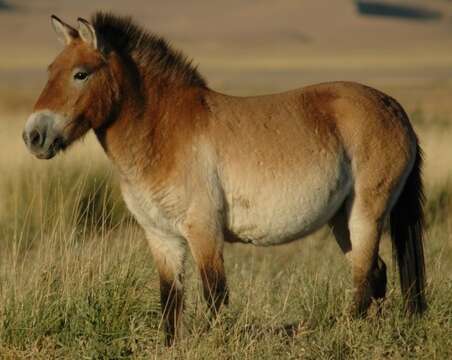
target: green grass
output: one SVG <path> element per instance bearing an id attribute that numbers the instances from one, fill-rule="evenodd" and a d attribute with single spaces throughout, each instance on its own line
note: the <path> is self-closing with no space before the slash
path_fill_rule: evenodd
<path id="1" fill-rule="evenodd" d="M 391 265 L 389 240 L 385 238 L 382 245 L 382 253 L 388 264 L 390 281 L 388 295 L 381 316 L 372 309 L 367 319 L 353 320 L 348 317 L 348 305 L 350 301 L 350 279 L 348 266 L 329 233 L 325 230 L 303 241 L 276 248 L 261 249 L 243 245 L 227 245 L 225 251 L 225 258 L 231 292 L 231 305 L 222 312 L 217 324 L 206 332 L 206 309 L 199 290 L 199 281 L 190 261 L 188 268 L 184 337 L 178 345 L 170 349 L 164 347 L 162 340 L 157 276 L 141 232 L 126 212 L 110 170 L 104 165 L 93 168 L 59 162 L 42 170 L 20 168 L 2 179 L 4 209 L 0 217 L 2 255 L 0 265 L 0 358 L 67 358 L 71 359 L 172 358 L 220 359 L 273 358 L 289 359 L 402 358 L 444 359 L 452 357 L 452 285 L 450 271 L 452 265 L 451 224 L 452 186 L 450 181 L 429 189 L 427 207 L 429 229 L 426 244 L 429 310 L 424 317 L 411 319 L 403 314 L 397 276 Z"/>

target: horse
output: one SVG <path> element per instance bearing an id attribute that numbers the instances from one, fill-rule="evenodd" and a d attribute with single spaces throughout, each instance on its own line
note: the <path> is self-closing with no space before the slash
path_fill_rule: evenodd
<path id="1" fill-rule="evenodd" d="M 300 239 L 326 225 L 330 227 L 339 246 L 351 265 L 353 293 L 350 311 L 356 316 L 364 316 L 373 300 L 383 300 L 386 292 L 386 266 L 379 254 L 379 242 L 388 222 L 400 276 L 401 288 L 407 315 L 420 314 L 426 309 L 423 243 L 424 230 L 422 169 L 422 150 L 406 112 L 396 100 L 373 88 L 353 82 L 335 82 L 313 85 L 277 94 L 246 97 L 229 96 L 211 89 L 193 64 L 163 38 L 145 30 L 130 18 L 99 12 L 89 21 L 79 17 L 77 30 L 52 14 L 51 23 L 64 47 L 48 68 L 48 80 L 25 125 L 23 138 L 30 152 L 40 159 L 50 159 L 92 130 L 119 174 L 121 190 L 128 208 L 143 229 L 159 275 L 162 315 L 166 344 L 171 345 L 180 335 L 184 290 L 183 282 L 184 264 L 189 249 L 199 270 L 205 299 L 213 317 L 229 299 L 223 259 L 224 242 L 239 242 L 262 246 L 272 246 Z"/>

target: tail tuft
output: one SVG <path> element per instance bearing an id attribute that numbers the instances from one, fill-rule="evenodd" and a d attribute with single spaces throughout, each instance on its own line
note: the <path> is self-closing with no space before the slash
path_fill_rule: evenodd
<path id="1" fill-rule="evenodd" d="M 405 301 L 408 312 L 413 313 L 421 313 L 426 309 L 425 290 L 425 270 L 423 244 L 424 224 L 424 214 L 423 207 L 425 198 L 423 191 L 421 168 L 422 168 L 422 151 L 418 144 L 417 149 L 415 162 L 402 191 L 390 215 L 391 232 L 393 247 L 395 251 L 395 257 L 399 268 L 401 288 Z"/>

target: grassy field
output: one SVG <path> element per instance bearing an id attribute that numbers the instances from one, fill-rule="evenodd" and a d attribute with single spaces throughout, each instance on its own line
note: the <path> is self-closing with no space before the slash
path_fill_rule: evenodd
<path id="1" fill-rule="evenodd" d="M 27 154 L 20 140 L 20 133 L 30 99 L 3 96 L 0 138 L 2 144 L 0 188 L 0 358 L 11 359 L 85 358 L 91 359 L 148 358 L 242 359 L 246 358 L 321 359 L 364 358 L 368 359 L 399 358 L 445 359 L 452 357 L 452 221 L 452 183 L 449 179 L 451 155 L 446 152 L 452 138 L 452 123 L 447 116 L 429 116 L 419 108 L 410 112 L 426 151 L 427 214 L 428 224 L 426 251 L 429 310 L 423 318 L 409 319 L 402 313 L 398 276 L 392 265 L 389 238 L 384 238 L 381 251 L 389 266 L 389 292 L 380 317 L 373 309 L 367 319 L 353 320 L 347 316 L 351 285 L 348 266 L 327 228 L 300 242 L 275 248 L 262 249 L 241 245 L 226 245 L 225 258 L 231 292 L 231 303 L 211 330 L 206 331 L 206 313 L 199 282 L 190 259 L 187 276 L 187 297 L 183 340 L 172 349 L 164 348 L 162 340 L 157 275 L 141 231 L 129 216 L 120 198 L 114 172 L 92 136 L 57 159 L 49 162 L 35 160 Z"/>

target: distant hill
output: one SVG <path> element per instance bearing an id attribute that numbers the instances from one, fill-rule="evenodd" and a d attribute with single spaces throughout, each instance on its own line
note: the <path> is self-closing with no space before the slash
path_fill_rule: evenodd
<path id="1" fill-rule="evenodd" d="M 25 42 L 34 47 L 46 46 L 53 36 L 48 25 L 48 18 L 51 13 L 55 13 L 73 23 L 78 16 L 89 17 L 95 10 L 106 10 L 125 15 L 131 15 L 148 28 L 168 36 L 173 41 L 215 49 L 224 47 L 233 48 L 268 48 L 276 45 L 291 46 L 308 42 L 322 47 L 373 48 L 377 47 L 392 48 L 422 45 L 428 43 L 451 40 L 452 28 L 452 3 L 444 0 L 421 1 L 417 0 L 392 2 L 384 1 L 322 0 L 254 0 L 202 1 L 190 2 L 182 0 L 111 0 L 107 2 L 98 0 L 59 1 L 45 0 L 36 0 L 25 2 L 16 0 L 0 1 L 0 4 L 16 5 L 22 10 L 17 12 L 7 12 L 0 15 L 3 29 L 9 27 L 21 29 L 12 39 L 8 31 L 1 31 L 0 38 L 1 44 L 12 42 L 20 46 L 20 42 Z M 392 10 L 412 9 L 442 15 L 433 21 L 427 22 L 405 21 L 392 18 L 362 16 L 362 8 L 366 3 L 370 6 L 393 6 Z"/>
<path id="2" fill-rule="evenodd" d="M 5 85 L 22 80 L 26 85 L 35 80 L 40 84 L 45 76 L 45 66 L 60 48 L 49 23 L 49 14 L 56 14 L 74 25 L 78 16 L 89 18 L 97 10 L 111 11 L 121 15 L 130 15 L 146 28 L 163 35 L 195 61 L 212 82 L 228 89 L 238 83 L 259 84 L 265 71 L 265 83 L 257 86 L 273 88 L 276 81 L 282 88 L 300 85 L 300 79 L 306 82 L 333 79 L 345 79 L 400 82 L 401 77 L 420 79 L 444 78 L 452 67 L 452 2 L 444 0 L 367 1 L 368 4 L 377 3 L 389 5 L 400 13 L 402 8 L 419 9 L 440 15 L 423 22 L 392 15 L 369 16 L 372 11 L 360 8 L 360 3 L 353 0 L 234 0 L 222 1 L 200 0 L 195 1 L 175 0 L 88 0 L 66 1 L 44 0 L 23 1 L 17 0 L 0 0 L 0 4 L 15 6 L 18 11 L 0 11 L 1 28 L 0 79 Z"/>

